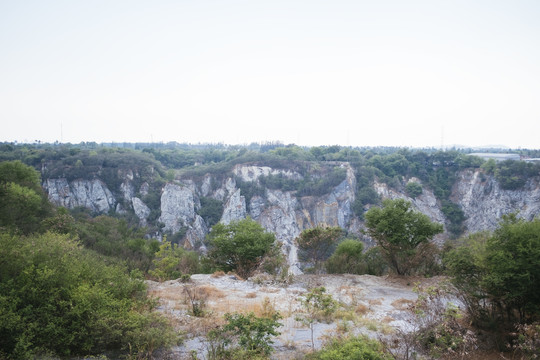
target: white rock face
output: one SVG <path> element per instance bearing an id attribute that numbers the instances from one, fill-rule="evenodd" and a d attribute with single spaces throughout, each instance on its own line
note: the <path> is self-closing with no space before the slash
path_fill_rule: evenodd
<path id="1" fill-rule="evenodd" d="M 393 189 L 389 188 L 387 184 L 376 182 L 374 184 L 374 188 L 379 195 L 384 199 L 403 199 L 412 203 L 416 210 L 421 212 L 430 217 L 431 220 L 445 225 L 446 218 L 440 209 L 436 198 L 432 191 L 424 186 L 422 193 L 414 199 L 408 196 L 404 192 L 399 192 Z M 421 180 L 415 179 L 415 181 L 421 184 Z"/>
<path id="2" fill-rule="evenodd" d="M 204 252 L 205 247 L 203 242 L 205 238 L 209 231 L 202 217 L 196 214 L 194 221 L 188 226 L 188 230 L 186 233 L 186 240 L 184 243 L 184 247 L 187 248 L 201 247 Z"/>
<path id="3" fill-rule="evenodd" d="M 148 195 L 150 188 L 149 184 L 146 182 L 145 182 L 140 186 L 140 190 L 139 191 L 142 196 L 144 196 Z"/>
<path id="4" fill-rule="evenodd" d="M 239 177 L 244 181 L 253 181 L 257 180 L 260 176 L 281 175 L 288 179 L 299 180 L 303 177 L 298 173 L 290 170 L 274 169 L 270 167 L 265 166 L 261 166 L 245 165 L 239 164 L 241 165 L 236 165 L 233 169 L 233 174 Z"/>
<path id="5" fill-rule="evenodd" d="M 147 219 L 151 211 L 151 209 L 140 199 L 136 197 L 132 197 L 132 204 L 135 215 L 139 218 L 139 222 L 141 226 L 146 226 L 147 224 Z"/>
<path id="6" fill-rule="evenodd" d="M 245 197 L 241 195 L 240 189 L 236 189 L 228 199 L 224 206 L 224 209 L 222 217 L 220 221 L 225 224 L 229 224 L 233 221 L 241 220 L 245 218 L 247 213 L 246 206 Z"/>
<path id="7" fill-rule="evenodd" d="M 122 193 L 124 198 L 127 202 L 131 201 L 135 194 L 135 190 L 133 185 L 131 181 L 126 179 L 120 186 L 120 190 Z"/>
<path id="8" fill-rule="evenodd" d="M 522 189 L 514 190 L 503 190 L 495 178 L 491 176 L 484 174 L 480 170 L 474 171 L 462 171 L 458 176 L 458 180 L 454 186 L 452 196 L 454 200 L 459 203 L 467 218 L 465 222 L 468 234 L 484 230 L 493 230 L 497 227 L 502 215 L 518 211 L 518 216 L 527 220 L 531 220 L 540 213 L 540 184 L 535 180 L 529 180 Z"/>
<path id="9" fill-rule="evenodd" d="M 189 188 L 173 184 L 167 183 L 164 188 L 161 197 L 161 214 L 159 221 L 165 225 L 164 230 L 174 233 L 178 232 L 182 227 L 187 226 L 193 222 L 195 218 L 195 205 L 193 193 Z"/>
<path id="10" fill-rule="evenodd" d="M 84 207 L 98 213 L 104 213 L 115 208 L 116 201 L 112 193 L 102 181 L 97 179 L 89 180 L 75 180 L 70 183 L 65 179 L 46 179 L 43 186 L 48 195 L 50 201 L 57 205 L 62 206 L 67 208 Z"/>
<path id="11" fill-rule="evenodd" d="M 303 230 L 320 225 L 339 226 L 354 234 L 360 234 L 364 226 L 362 221 L 353 215 L 351 207 L 355 199 L 356 181 L 353 169 L 346 163 L 335 163 L 346 169 L 346 179 L 326 195 L 298 197 L 294 191 L 266 189 L 264 195 L 251 197 L 249 205 L 237 185 L 235 178 L 255 182 L 262 176 L 281 175 L 289 179 L 302 180 L 301 175 L 293 171 L 286 171 L 265 166 L 237 165 L 233 170 L 234 176 L 216 179 L 207 174 L 202 180 L 182 179 L 182 184 L 166 184 L 162 190 L 160 222 L 165 224 L 164 231 L 176 232 L 187 227 L 184 246 L 204 249 L 204 239 L 210 230 L 200 215 L 200 196 L 210 197 L 222 201 L 224 206 L 221 222 L 228 224 L 232 221 L 244 219 L 248 215 L 259 223 L 267 230 L 273 232 L 278 240 L 282 242 L 293 274 L 299 272 L 296 244 L 295 240 Z M 495 178 L 478 171 L 462 171 L 452 191 L 452 201 L 461 206 L 467 218 L 465 224 L 469 232 L 495 229 L 503 214 L 519 211 L 521 217 L 529 220 L 540 214 L 540 185 L 537 180 L 531 180 L 520 190 L 502 190 Z M 98 213 L 105 213 L 115 208 L 119 211 L 130 211 L 122 208 L 106 185 L 101 180 L 78 180 L 68 183 L 66 179 L 46 179 L 43 185 L 53 203 L 69 208 L 82 206 Z M 413 203 L 415 209 L 427 215 L 435 222 L 446 224 L 446 219 L 434 194 L 427 186 L 423 185 L 423 193 L 414 199 L 407 196 L 404 191 L 390 188 L 384 183 L 374 182 L 374 188 L 381 197 L 392 199 L 401 198 Z M 121 186 L 115 190 L 119 197 L 130 199 L 133 210 L 142 224 L 146 224 L 151 209 L 138 198 L 132 184 L 134 174 L 127 172 Z M 143 196 L 151 191 L 149 183 L 143 183 L 139 190 Z M 443 233 L 434 239 L 439 246 L 447 236 Z M 420 183 L 419 179 L 408 179 Z"/>

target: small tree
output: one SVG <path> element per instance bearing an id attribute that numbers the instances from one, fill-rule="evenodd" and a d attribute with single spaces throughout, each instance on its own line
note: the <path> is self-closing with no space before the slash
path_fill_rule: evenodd
<path id="1" fill-rule="evenodd" d="M 312 349 L 315 349 L 314 340 L 314 324 L 319 321 L 327 319 L 337 310 L 337 304 L 331 294 L 326 294 L 326 289 L 323 287 L 318 287 L 310 290 L 301 301 L 304 311 L 304 312 L 296 317 L 296 320 L 303 323 L 304 325 L 309 326 L 311 333 L 311 337 Z"/>
<path id="2" fill-rule="evenodd" d="M 444 262 L 450 274 L 454 277 L 453 282 L 462 293 L 472 317 L 481 325 L 484 320 L 490 321 L 486 325 L 493 325 L 492 320 L 497 320 L 500 325 L 512 325 L 516 322 L 521 323 L 530 322 L 540 319 L 540 295 L 538 291 L 540 287 L 540 220 L 526 221 L 518 219 L 515 214 L 504 216 L 499 228 L 491 236 L 486 234 L 469 237 L 463 244 L 448 252 L 444 258 Z"/>
<path id="3" fill-rule="evenodd" d="M 208 236 L 208 240 L 210 247 L 208 256 L 219 268 L 225 271 L 235 270 L 239 275 L 244 278 L 250 277 L 260 264 L 264 255 L 270 251 L 274 245 L 275 241 L 275 235 L 267 231 L 255 221 L 247 217 L 246 219 L 233 222 L 228 225 L 220 223 L 216 224 Z"/>
<path id="4" fill-rule="evenodd" d="M 426 260 L 426 256 L 431 249 L 429 242 L 435 235 L 443 232 L 443 226 L 437 223 L 433 223 L 427 216 L 419 212 L 413 211 L 411 203 L 401 199 L 394 200 L 384 200 L 382 208 L 376 207 L 370 209 L 365 215 L 367 230 L 368 234 L 376 240 L 390 266 L 399 275 L 408 275 Z"/>
<path id="5" fill-rule="evenodd" d="M 303 251 L 305 257 L 313 262 L 315 270 L 318 271 L 322 262 L 330 256 L 330 252 L 337 243 L 337 240 L 342 236 L 343 230 L 339 227 L 325 227 L 320 226 L 313 228 L 304 230 L 296 240 L 300 249 Z"/>
<path id="6" fill-rule="evenodd" d="M 351 239 L 348 239 L 341 242 L 326 263 L 326 268 L 328 273 L 334 273 L 341 274 L 345 273 L 352 274 L 364 274 L 367 270 L 367 266 L 365 263 L 363 255 L 363 243 L 359 241 Z"/>
<path id="7" fill-rule="evenodd" d="M 421 185 L 419 183 L 415 182 L 408 182 L 405 188 L 408 195 L 413 198 L 413 199 L 422 194 L 423 190 Z"/>
<path id="8" fill-rule="evenodd" d="M 207 337 L 210 342 L 207 357 L 210 359 L 253 358 L 267 357 L 272 351 L 272 346 L 273 342 L 272 338 L 280 334 L 276 329 L 281 326 L 279 313 L 274 313 L 269 317 L 257 317 L 252 312 L 246 315 L 238 313 L 229 313 L 225 314 L 226 324 L 210 331 Z"/>
<path id="9" fill-rule="evenodd" d="M 157 253 L 155 254 L 155 258 L 153 261 L 154 269 L 149 271 L 149 274 L 159 279 L 160 281 L 179 278 L 184 274 L 191 274 L 197 271 L 199 265 L 199 261 L 197 253 L 188 251 L 180 247 L 176 244 L 173 244 L 165 238 Z"/>

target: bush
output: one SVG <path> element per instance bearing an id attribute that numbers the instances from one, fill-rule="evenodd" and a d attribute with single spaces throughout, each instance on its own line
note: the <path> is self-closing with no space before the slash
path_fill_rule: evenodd
<path id="1" fill-rule="evenodd" d="M 518 219 L 515 215 L 509 215 L 504 217 L 498 229 L 492 234 L 481 234 L 470 237 L 460 245 L 447 252 L 443 258 L 444 263 L 456 286 L 461 292 L 475 323 L 482 325 L 495 325 L 509 327 L 516 323 L 524 323 L 540 319 L 540 295 L 537 290 L 540 286 L 540 220 L 534 220 L 530 222 Z M 494 320 L 499 324 L 493 324 Z"/>
<path id="2" fill-rule="evenodd" d="M 347 273 L 350 274 L 365 274 L 367 266 L 364 261 L 363 254 L 363 243 L 359 241 L 350 239 L 346 239 L 339 244 L 334 252 L 326 262 L 325 266 L 328 273 L 343 274 Z"/>
<path id="3" fill-rule="evenodd" d="M 415 198 L 420 195 L 422 194 L 423 190 L 421 185 L 416 182 L 410 182 L 406 185 L 405 189 L 407 193 L 411 198 Z"/>
<path id="4" fill-rule="evenodd" d="M 339 227 L 327 227 L 318 226 L 314 228 L 304 230 L 298 237 L 296 241 L 300 250 L 300 257 L 304 260 L 308 260 L 313 262 L 314 270 L 319 272 L 322 262 L 330 256 L 332 251 L 337 244 L 338 240 L 343 235 L 343 230 Z"/>
<path id="5" fill-rule="evenodd" d="M 307 355 L 306 360 L 333 360 L 337 359 L 342 360 L 389 360 L 394 358 L 389 355 L 384 353 L 382 344 L 375 340 L 370 339 L 366 336 L 360 336 L 341 339 L 333 339 L 321 350 Z"/>
<path id="6" fill-rule="evenodd" d="M 371 248 L 365 252 L 364 257 L 365 262 L 366 266 L 366 274 L 379 276 L 384 274 L 388 272 L 388 266 L 385 260 L 380 247 L 376 246 Z"/>
<path id="7" fill-rule="evenodd" d="M 311 339 L 312 349 L 314 349 L 314 326 L 317 321 L 328 321 L 337 308 L 337 303 L 333 298 L 331 294 L 326 294 L 326 290 L 324 287 L 312 288 L 307 294 L 305 294 L 301 300 L 303 312 L 297 315 L 296 320 L 303 323 L 305 325 L 309 326 L 311 333 Z"/>
<path id="8" fill-rule="evenodd" d="M 275 245 L 275 235 L 267 231 L 260 225 L 249 217 L 243 220 L 232 222 L 228 225 L 219 223 L 214 226 L 207 238 L 210 247 L 208 256 L 219 269 L 226 271 L 236 271 L 238 275 L 244 278 L 249 278 L 261 263 L 263 258 Z"/>
<path id="9" fill-rule="evenodd" d="M 139 271 L 128 274 L 123 267 L 116 265 L 106 265 L 103 260 L 92 252 L 83 249 L 66 235 L 48 234 L 23 237 L 0 234 L 0 315 L 0 352 L 12 359 L 25 359 L 46 354 L 65 357 L 96 354 L 111 350 L 130 350 L 136 354 L 150 353 L 158 348 L 170 346 L 177 340 L 167 320 L 152 312 L 155 303 L 146 297 L 145 286 Z"/>
<path id="10" fill-rule="evenodd" d="M 209 359 L 217 360 L 234 359 L 266 359 L 273 350 L 272 346 L 273 342 L 272 337 L 277 336 L 280 334 L 276 329 L 281 326 L 279 313 L 274 313 L 269 317 L 256 317 L 252 312 L 246 315 L 238 313 L 229 313 L 225 314 L 226 324 L 215 329 L 209 332 L 207 338 L 209 343 L 207 357 Z"/>
<path id="11" fill-rule="evenodd" d="M 188 251 L 175 244 L 170 242 L 165 238 L 158 251 L 155 255 L 155 259 L 153 261 L 154 269 L 150 270 L 149 274 L 160 281 L 175 279 L 177 279 L 186 274 L 192 274 L 197 272 L 199 268 L 199 257 L 197 253 L 190 251 Z"/>
<path id="12" fill-rule="evenodd" d="M 384 200 L 382 208 L 371 208 L 366 214 L 366 224 L 369 236 L 376 240 L 378 245 L 387 261 L 389 266 L 399 275 L 408 275 L 422 267 L 428 258 L 425 254 L 432 253 L 432 248 L 429 242 L 435 235 L 443 231 L 443 225 L 433 222 L 424 214 L 414 211 L 411 203 L 401 199 L 394 200 Z"/>

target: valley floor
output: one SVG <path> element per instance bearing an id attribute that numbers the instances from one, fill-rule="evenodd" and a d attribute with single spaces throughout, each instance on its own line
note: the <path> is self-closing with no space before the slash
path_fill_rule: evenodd
<path id="1" fill-rule="evenodd" d="M 179 330 L 184 334 L 184 343 L 174 349 L 175 358 L 190 358 L 190 352 L 195 351 L 200 358 L 204 358 L 209 345 L 205 339 L 205 333 L 224 322 L 223 317 L 225 313 L 239 312 L 244 313 L 253 312 L 259 316 L 271 310 L 277 310 L 283 318 L 280 322 L 284 325 L 277 330 L 282 333 L 275 340 L 272 358 L 279 359 L 294 359 L 311 350 L 311 335 L 310 330 L 294 319 L 302 309 L 301 298 L 311 288 L 323 286 L 341 305 L 332 323 L 316 323 L 314 327 L 315 348 L 320 349 L 327 338 L 336 336 L 362 333 L 374 338 L 389 336 L 397 330 L 406 332 L 411 330 L 409 305 L 417 299 L 417 294 L 413 291 L 416 284 L 427 286 L 440 283 L 446 279 L 440 277 L 430 278 L 421 278 L 379 277 L 368 275 L 303 275 L 295 276 L 292 282 L 287 285 L 275 282 L 262 275 L 246 280 L 239 279 L 234 275 L 200 275 L 192 275 L 190 283 L 182 283 L 178 279 L 161 283 L 148 281 L 150 294 L 159 298 L 160 310 L 172 319 Z M 192 294 L 191 299 L 204 300 L 204 317 L 191 316 L 192 306 L 188 292 Z"/>

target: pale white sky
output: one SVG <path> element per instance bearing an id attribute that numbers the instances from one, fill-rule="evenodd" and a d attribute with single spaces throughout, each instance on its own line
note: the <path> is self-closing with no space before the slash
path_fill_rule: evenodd
<path id="1" fill-rule="evenodd" d="M 82 142 L 137 141 L 220 142 L 230 144 L 273 141 L 303 145 L 399 146 L 482 145 L 540 148 L 540 0 L 454 0 L 450 1 L 360 0 L 244 0 L 230 1 L 180 0 L 172 1 L 102 0 L 83 1 L 71 0 L 0 0 L 0 141 Z"/>

